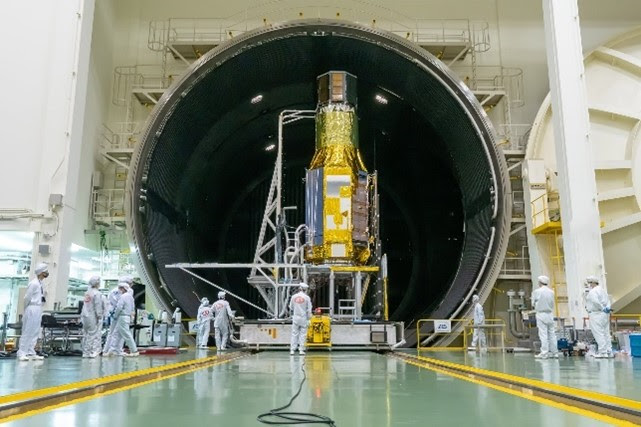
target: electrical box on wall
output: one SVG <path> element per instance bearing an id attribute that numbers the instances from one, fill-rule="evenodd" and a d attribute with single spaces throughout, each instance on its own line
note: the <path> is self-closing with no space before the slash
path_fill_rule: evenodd
<path id="1" fill-rule="evenodd" d="M 101 171 L 94 171 L 92 177 L 92 186 L 94 190 L 102 188 L 103 184 L 103 175 Z"/>
<path id="2" fill-rule="evenodd" d="M 50 194 L 49 199 L 49 205 L 52 207 L 61 207 L 63 204 L 63 195 L 61 194 Z"/>
<path id="3" fill-rule="evenodd" d="M 40 244 L 38 250 L 39 254 L 42 255 L 49 255 L 50 253 L 50 245 L 46 244 Z"/>

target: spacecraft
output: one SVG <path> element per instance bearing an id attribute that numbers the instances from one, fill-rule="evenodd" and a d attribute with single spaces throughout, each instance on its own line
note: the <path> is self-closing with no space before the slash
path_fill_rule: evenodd
<path id="1" fill-rule="evenodd" d="M 402 322 L 388 322 L 386 258 L 382 251 L 378 227 L 379 222 L 377 174 L 368 172 L 359 150 L 356 84 L 357 77 L 344 71 L 330 71 L 317 77 L 317 108 L 313 110 L 285 110 L 279 115 L 277 156 L 253 263 L 211 264 L 190 265 L 199 268 L 250 268 L 248 283 L 256 288 L 264 303 L 264 308 L 242 298 L 214 283 L 209 283 L 263 312 L 267 316 L 254 321 L 244 320 L 240 330 L 240 339 L 257 346 L 289 345 L 288 302 L 301 283 L 308 283 L 316 314 L 311 320 L 309 342 L 318 346 L 349 346 L 368 347 L 393 346 L 403 334 Z M 299 207 L 283 205 L 282 171 L 283 167 L 283 127 L 300 120 L 315 120 L 315 151 L 305 175 L 305 223 L 294 226 L 288 224 L 286 212 Z M 203 277 L 189 273 L 205 281 Z"/>

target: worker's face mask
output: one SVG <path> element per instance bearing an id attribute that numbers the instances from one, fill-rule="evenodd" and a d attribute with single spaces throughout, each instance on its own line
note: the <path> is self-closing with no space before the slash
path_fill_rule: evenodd
<path id="1" fill-rule="evenodd" d="M 44 277 L 45 278 L 46 278 L 50 275 L 49 274 L 48 272 L 43 272 L 45 273 L 42 273 Z"/>

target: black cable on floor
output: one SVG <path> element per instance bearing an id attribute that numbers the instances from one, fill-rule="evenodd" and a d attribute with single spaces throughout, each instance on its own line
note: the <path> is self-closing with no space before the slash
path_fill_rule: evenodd
<path id="1" fill-rule="evenodd" d="M 288 412 L 284 410 L 291 406 L 293 402 L 301 393 L 303 385 L 306 380 L 306 372 L 304 368 L 305 362 L 302 362 L 301 369 L 303 373 L 303 378 L 299 385 L 298 391 L 293 395 L 288 403 L 281 407 L 270 410 L 269 412 L 258 415 L 257 420 L 263 424 L 274 425 L 293 425 L 316 424 L 322 424 L 334 427 L 336 427 L 336 424 L 334 420 L 326 416 L 312 413 L 300 412 Z"/>

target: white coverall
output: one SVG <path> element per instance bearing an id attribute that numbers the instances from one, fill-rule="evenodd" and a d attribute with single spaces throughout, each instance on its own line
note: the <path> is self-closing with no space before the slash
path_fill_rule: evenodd
<path id="1" fill-rule="evenodd" d="M 486 337 L 484 329 L 480 328 L 474 328 L 473 333 L 473 339 L 471 345 L 472 347 L 476 347 L 478 341 L 480 341 L 480 348 L 483 349 L 487 347 Z M 474 326 L 483 325 L 485 321 L 485 317 L 483 308 L 481 304 L 477 302 L 474 309 Z"/>
<path id="2" fill-rule="evenodd" d="M 312 315 L 312 305 L 310 297 L 305 292 L 301 291 L 291 296 L 289 307 L 290 313 L 292 313 L 292 328 L 290 348 L 290 352 L 294 352 L 297 347 L 302 354 L 305 350 L 305 345 L 307 337 L 307 332 L 309 321 Z"/>
<path id="3" fill-rule="evenodd" d="M 599 355 L 604 355 L 612 353 L 611 339 L 610 334 L 609 315 L 602 310 L 606 309 L 610 309 L 610 301 L 607 293 L 599 284 L 590 290 L 586 298 L 586 309 L 589 315 L 589 322 L 592 333 L 597 343 Z"/>
<path id="4" fill-rule="evenodd" d="M 114 334 L 111 344 L 111 349 L 110 351 L 116 354 L 124 354 L 124 345 L 125 341 L 124 338 L 121 334 Z M 133 297 L 133 289 L 128 286 L 127 293 Z M 134 304 L 133 316 L 135 314 L 135 302 Z"/>
<path id="5" fill-rule="evenodd" d="M 197 319 L 197 346 L 203 347 L 207 347 L 210 331 L 212 315 L 212 308 L 207 304 L 201 304 L 198 310 Z"/>
<path id="6" fill-rule="evenodd" d="M 81 315 L 83 330 L 82 346 L 83 356 L 87 356 L 95 357 L 100 353 L 101 349 L 102 324 L 103 324 L 104 309 L 102 296 L 98 289 L 92 287 L 86 293 L 84 297 L 84 302 Z"/>
<path id="7" fill-rule="evenodd" d="M 220 299 L 214 303 L 212 307 L 215 314 L 214 325 L 216 346 L 217 350 L 225 350 L 228 342 L 230 325 L 229 322 L 232 317 L 233 319 L 233 313 L 228 302 L 224 299 Z"/>
<path id="8" fill-rule="evenodd" d="M 116 327 L 113 339 L 115 343 L 126 342 L 129 349 L 130 353 L 137 353 L 137 347 L 134 341 L 130 328 L 131 319 L 135 312 L 135 305 L 133 297 L 130 292 L 124 292 L 118 302 L 114 313 L 114 317 L 116 320 Z"/>
<path id="9" fill-rule="evenodd" d="M 554 292 L 547 286 L 541 286 L 532 293 L 532 301 L 536 314 L 536 319 L 541 347 L 541 355 L 545 356 L 552 355 L 556 355 L 558 351 L 557 344 L 557 340 L 555 332 L 555 324 L 553 315 L 554 305 Z"/>
<path id="10" fill-rule="evenodd" d="M 28 285 L 24 298 L 24 313 L 22 319 L 22 333 L 20 338 L 19 347 L 17 354 L 18 357 L 29 356 L 36 356 L 35 346 L 40 335 L 41 330 L 42 312 L 43 300 L 45 296 L 44 288 L 42 283 L 38 278 L 34 278 Z"/>
<path id="11" fill-rule="evenodd" d="M 114 337 L 116 328 L 116 318 L 111 317 L 110 322 L 109 329 L 103 349 L 103 355 L 112 351 L 112 347 L 115 347 L 115 343 L 111 344 Z M 121 294 L 117 287 L 109 293 L 108 300 L 108 308 L 105 314 L 106 316 L 110 316 L 114 311 L 119 300 L 121 296 Z"/>

